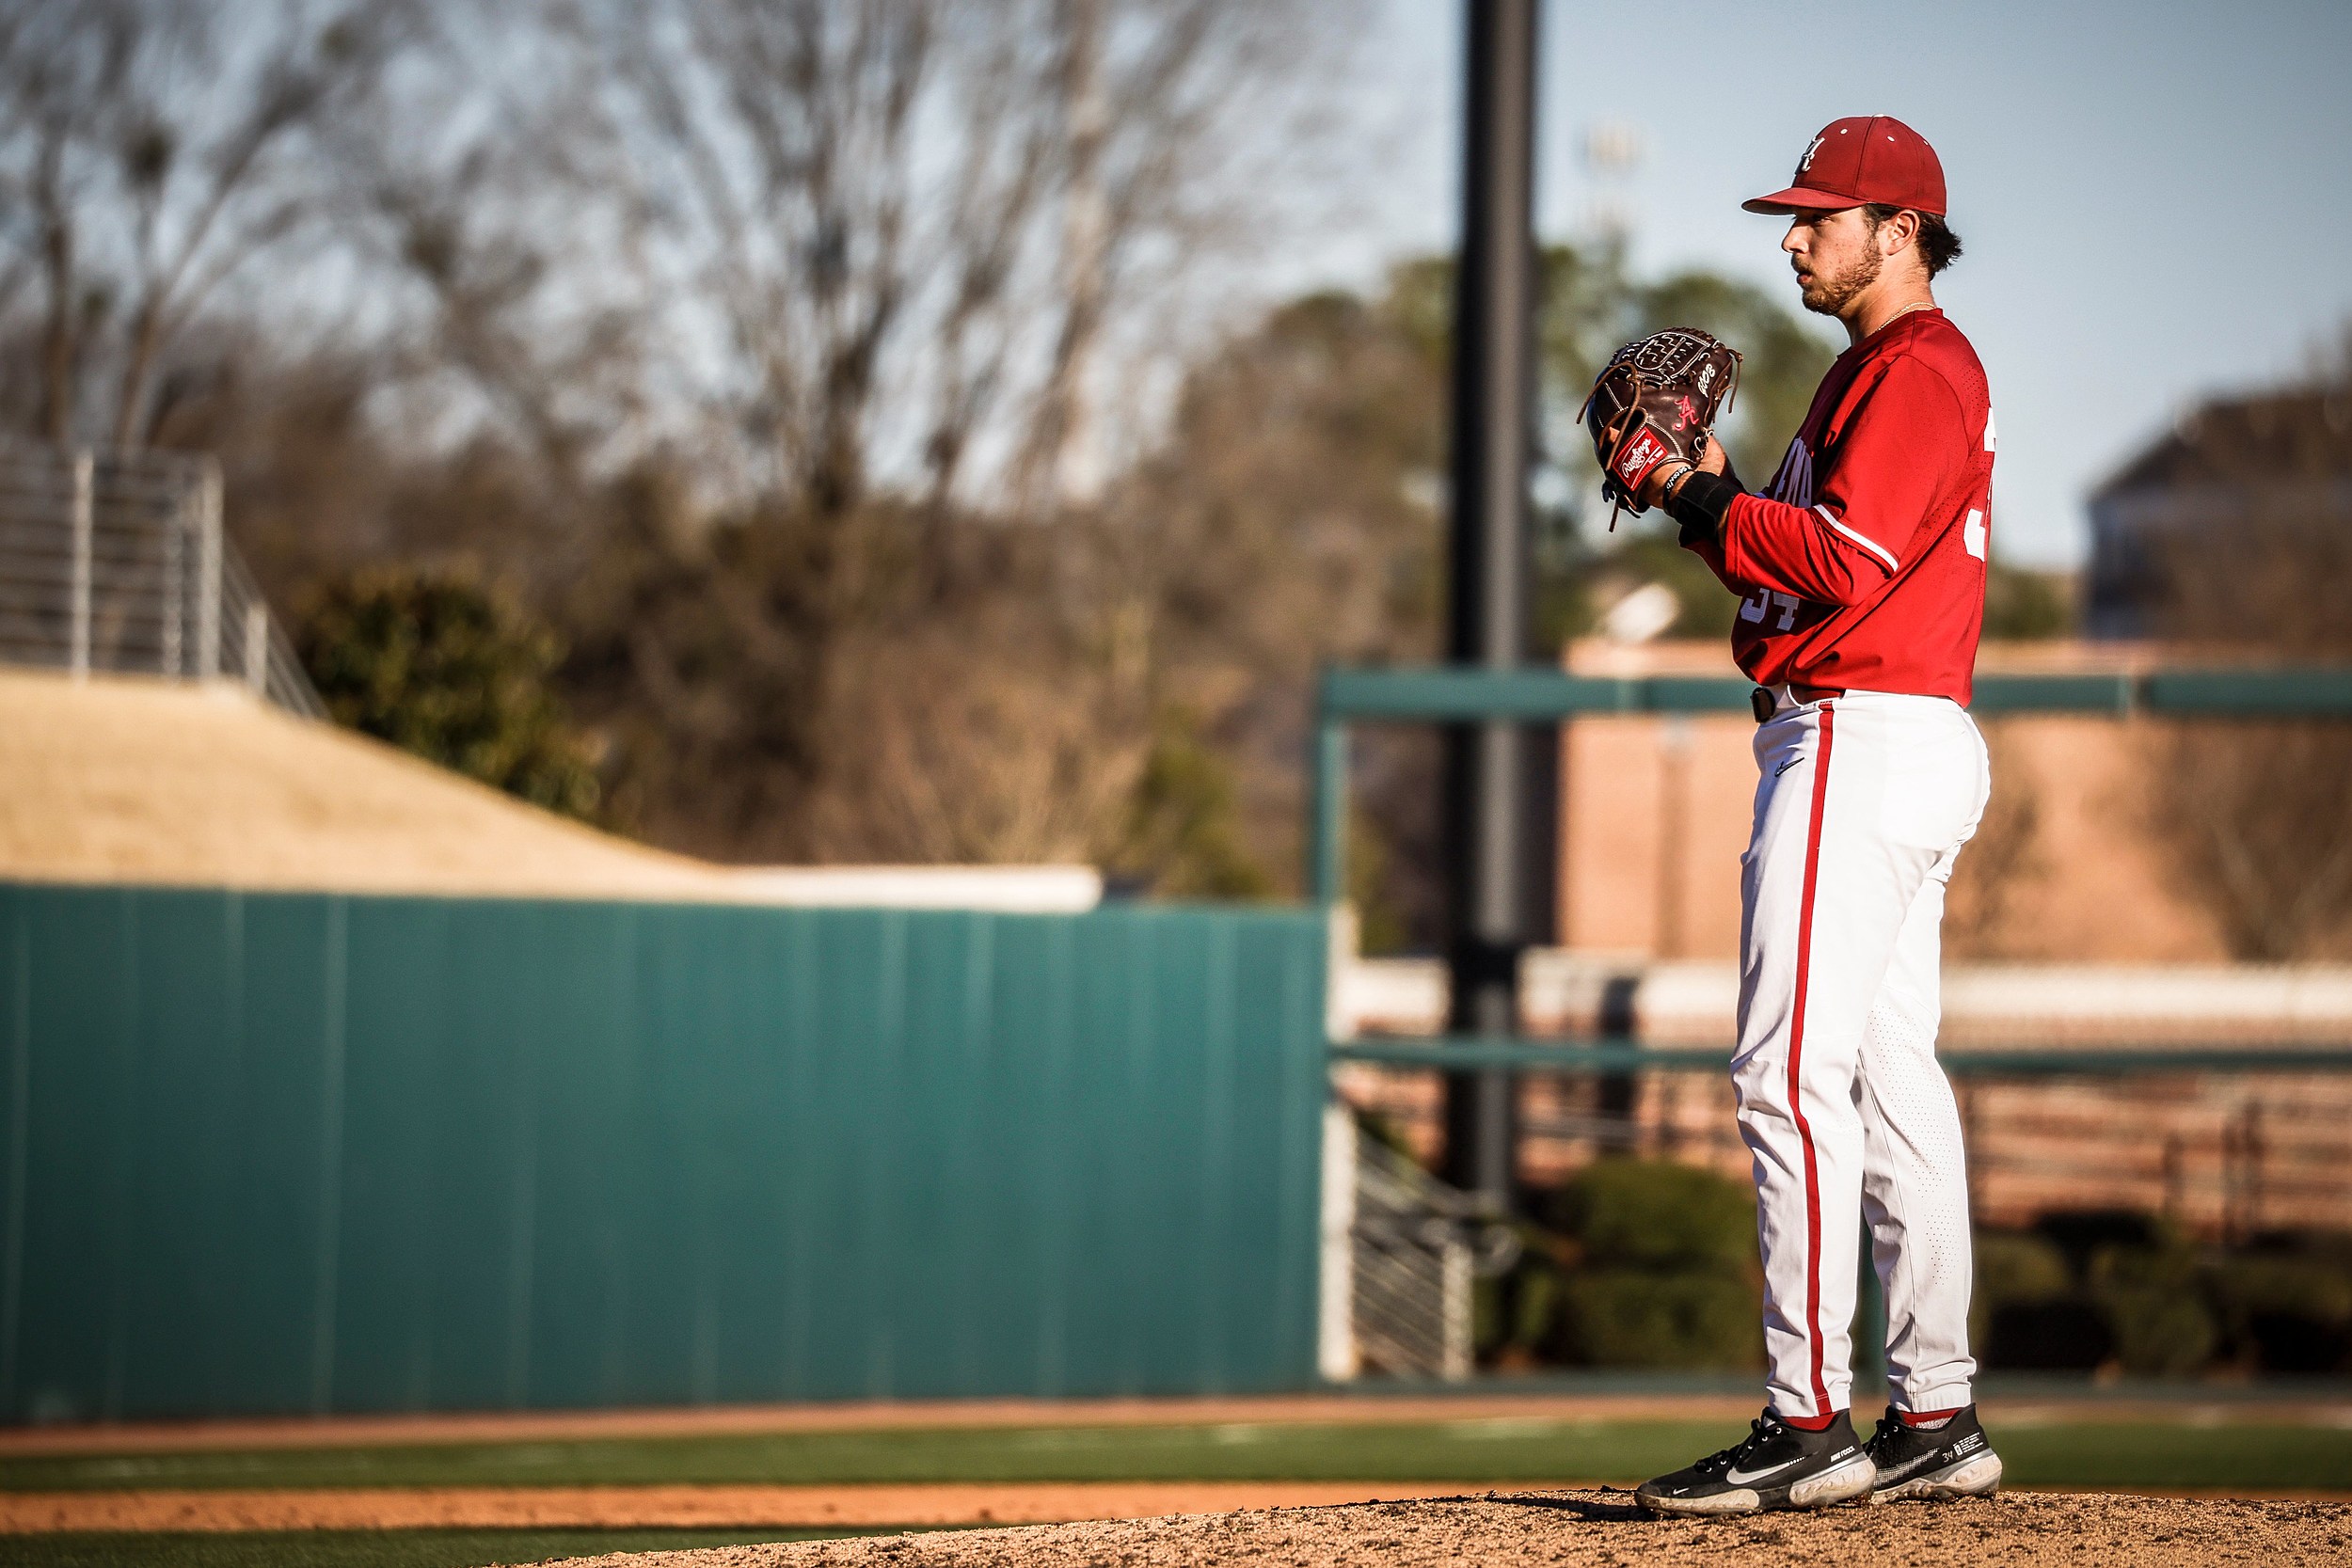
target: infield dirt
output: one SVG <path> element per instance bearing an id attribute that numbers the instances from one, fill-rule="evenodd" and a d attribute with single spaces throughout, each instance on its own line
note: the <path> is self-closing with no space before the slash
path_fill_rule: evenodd
<path id="1" fill-rule="evenodd" d="M 2137 1568 L 2247 1562 L 2332 1563 L 2352 1559 L 2352 1504 L 2318 1502 L 2163 1499 L 2122 1496 L 2013 1493 L 1985 1501 L 1847 1508 L 1705 1522 L 1654 1520 L 1632 1506 L 1627 1491 L 1498 1492 L 1473 1497 L 713 1549 L 576 1560 L 571 1568 L 1073 1568 L 1258 1563 L 1329 1568 L 1403 1564 L 1708 1565 L 1712 1568 L 1795 1568 L 1883 1562 L 1935 1568 L 1985 1564 L 2096 1564 L 2128 1561 Z"/>

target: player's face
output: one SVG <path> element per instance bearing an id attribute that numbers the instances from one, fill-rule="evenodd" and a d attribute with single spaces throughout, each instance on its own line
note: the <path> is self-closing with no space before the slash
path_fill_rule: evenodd
<path id="1" fill-rule="evenodd" d="M 1804 305 L 1810 311 L 1842 317 L 1847 307 L 1878 278 L 1883 261 L 1876 232 L 1861 207 L 1833 211 L 1801 210 L 1795 213 L 1782 245 L 1795 271 Z"/>

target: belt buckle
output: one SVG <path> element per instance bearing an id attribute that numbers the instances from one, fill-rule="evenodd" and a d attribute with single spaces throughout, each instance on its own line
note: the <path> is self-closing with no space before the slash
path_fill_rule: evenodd
<path id="1" fill-rule="evenodd" d="M 1769 688 L 1758 686 L 1753 689 L 1750 696 L 1751 707 L 1756 723 L 1760 725 L 1768 721 L 1778 709 L 1778 695 Z"/>

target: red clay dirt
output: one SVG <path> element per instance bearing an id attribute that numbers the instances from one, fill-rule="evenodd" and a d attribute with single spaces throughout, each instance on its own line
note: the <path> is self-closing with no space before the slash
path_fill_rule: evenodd
<path id="1" fill-rule="evenodd" d="M 780 1484 L 776 1485 L 702 1485 L 154 1490 L 0 1494 L 0 1535 L 61 1531 L 244 1532 L 320 1529 L 494 1528 L 889 1528 L 1129 1519 L 1458 1494 L 1460 1482 L 1278 1481 Z"/>
<path id="2" fill-rule="evenodd" d="M 1644 1515 L 1622 1490 L 1506 1493 L 1354 1505 L 616 1556 L 573 1560 L 567 1568 L 1076 1568 L 1263 1564 L 1323 1568 L 1455 1564 L 1667 1568 L 1702 1562 L 1711 1568 L 1840 1568 L 1862 1562 L 1922 1568 L 2130 1563 L 2133 1568 L 2198 1568 L 2225 1563 L 2303 1564 L 2352 1561 L 2352 1504 L 2314 1501 L 2194 1501 L 2115 1496 L 2014 1493 L 1985 1501 L 1858 1507 L 1716 1521 L 1658 1521 Z"/>

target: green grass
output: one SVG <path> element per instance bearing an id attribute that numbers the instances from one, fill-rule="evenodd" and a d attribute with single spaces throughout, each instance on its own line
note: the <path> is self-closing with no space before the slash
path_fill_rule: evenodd
<path id="1" fill-rule="evenodd" d="M 2003 1458 L 2008 1484 L 2024 1487 L 2317 1489 L 2352 1491 L 2352 1429 L 2261 1423 L 2200 1427 L 2149 1424 L 2077 1424 L 2013 1427 L 2004 1431 L 1995 1418 L 1987 1428 Z"/>
<path id="2" fill-rule="evenodd" d="M 535 1563 L 555 1558 L 819 1539 L 880 1532 L 830 1530 L 676 1530 L 646 1529 L 456 1530 L 431 1529 L 400 1531 L 307 1531 L 274 1533 L 146 1533 L 84 1532 L 0 1538 L 0 1563 L 9 1568 L 478 1568 L 482 1565 Z"/>
<path id="3" fill-rule="evenodd" d="M 1629 1482 L 1679 1465 L 1740 1435 L 1739 1421 L 1479 1418 L 1442 1422 L 1067 1427 L 824 1433 L 44 1457 L 0 1459 L 0 1490 L 60 1491 L 165 1488 L 594 1484 L 1248 1480 L 1434 1481 L 1470 1484 L 1567 1479 Z M 1991 1429 L 2018 1486 L 2352 1488 L 2352 1431 L 2339 1427 L 2249 1423 L 2202 1427 L 2125 1422 L 2002 1426 L 1995 1413 Z"/>

